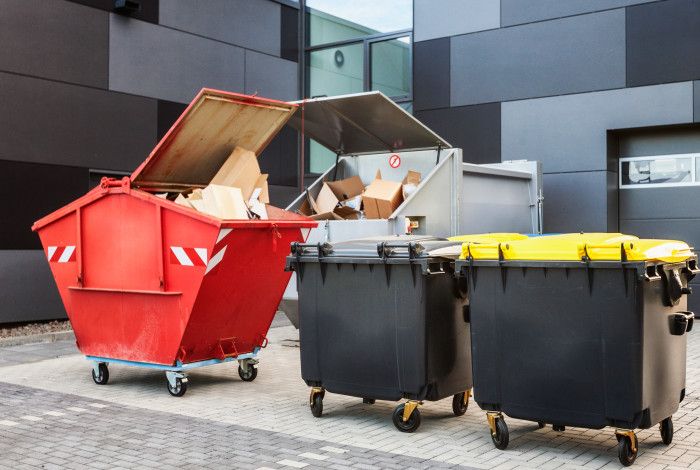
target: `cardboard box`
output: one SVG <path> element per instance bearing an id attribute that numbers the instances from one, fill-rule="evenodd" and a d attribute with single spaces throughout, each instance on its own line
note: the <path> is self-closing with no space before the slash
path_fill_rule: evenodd
<path id="1" fill-rule="evenodd" d="M 402 191 L 403 199 L 406 199 L 417 190 L 418 185 L 420 184 L 421 178 L 421 173 L 414 170 L 409 170 L 406 176 L 402 182 Z"/>
<path id="2" fill-rule="evenodd" d="M 307 191 L 306 198 L 299 209 L 299 213 L 315 220 L 342 220 L 355 219 L 359 218 L 359 211 L 351 206 L 359 204 L 356 198 L 360 196 L 364 190 L 364 186 L 358 175 L 344 180 L 324 182 L 317 198 L 315 200 Z M 350 206 L 342 205 L 349 202 Z"/>
<path id="3" fill-rule="evenodd" d="M 242 192 L 239 188 L 210 184 L 202 192 L 205 210 L 206 213 L 224 219 L 249 219 L 247 207 L 243 198 Z"/>
<path id="4" fill-rule="evenodd" d="M 237 146 L 211 181 L 211 184 L 222 186 L 226 186 L 240 188 L 244 199 L 247 201 L 250 197 L 257 184 L 261 174 L 257 158 L 253 152 Z"/>
<path id="5" fill-rule="evenodd" d="M 377 178 L 367 187 L 362 197 L 365 215 L 366 219 L 387 219 L 401 203 L 403 201 L 402 192 L 402 183 L 393 181 L 384 180 Z M 378 171 L 377 176 L 381 176 Z"/>

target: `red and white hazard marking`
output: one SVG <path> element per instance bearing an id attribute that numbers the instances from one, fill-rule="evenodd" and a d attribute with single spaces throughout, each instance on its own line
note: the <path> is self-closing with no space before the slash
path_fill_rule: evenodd
<path id="1" fill-rule="evenodd" d="M 170 260 L 171 264 L 178 264 L 184 266 L 199 266 L 203 267 L 207 265 L 208 258 L 207 257 L 207 248 L 196 248 L 171 246 L 171 253 Z"/>
<path id="2" fill-rule="evenodd" d="M 389 164 L 391 168 L 398 168 L 401 164 L 401 159 L 399 155 L 397 154 L 392 154 L 389 158 Z"/>
<path id="3" fill-rule="evenodd" d="M 47 257 L 49 262 L 66 263 L 75 261 L 75 246 L 69 246 L 49 246 L 47 249 Z"/>
<path id="4" fill-rule="evenodd" d="M 301 228 L 300 231 L 301 231 L 302 239 L 305 243 L 306 242 L 310 233 L 311 229 L 309 228 Z"/>

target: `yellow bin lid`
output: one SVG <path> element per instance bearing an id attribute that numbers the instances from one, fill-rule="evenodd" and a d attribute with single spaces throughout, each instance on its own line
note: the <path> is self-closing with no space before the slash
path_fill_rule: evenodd
<path id="1" fill-rule="evenodd" d="M 449 237 L 450 242 L 451 241 L 463 242 L 460 259 L 467 259 L 469 247 L 472 244 L 487 244 L 497 251 L 498 243 L 510 241 L 527 239 L 527 236 L 519 233 L 485 233 L 483 234 L 472 234 Z"/>
<path id="2" fill-rule="evenodd" d="M 488 244 L 468 244 L 463 249 L 464 259 L 470 255 L 475 259 L 498 259 L 499 246 L 505 260 L 571 261 L 580 261 L 586 257 L 593 261 L 620 261 L 622 248 L 628 261 L 656 260 L 666 262 L 681 262 L 694 255 L 687 243 L 681 241 L 654 239 L 640 239 L 635 236 L 618 233 L 577 233 L 546 236 Z"/>

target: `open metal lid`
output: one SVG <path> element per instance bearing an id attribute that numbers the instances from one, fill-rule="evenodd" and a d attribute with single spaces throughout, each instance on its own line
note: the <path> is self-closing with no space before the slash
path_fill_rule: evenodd
<path id="1" fill-rule="evenodd" d="M 157 188 L 169 188 L 208 185 L 235 147 L 242 147 L 259 155 L 284 125 L 297 108 L 295 104 L 203 88 L 143 163 L 131 176 L 134 186 Z"/>
<path id="2" fill-rule="evenodd" d="M 382 93 L 377 91 L 363 93 L 310 99 L 295 102 L 303 107 L 303 112 L 298 113 L 289 120 L 290 125 L 335 153 L 343 155 L 353 155 L 438 148 L 450 148 L 451 145 Z"/>

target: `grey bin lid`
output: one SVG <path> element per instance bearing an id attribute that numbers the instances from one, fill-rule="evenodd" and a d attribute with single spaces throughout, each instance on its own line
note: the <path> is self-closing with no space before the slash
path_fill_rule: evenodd
<path id="1" fill-rule="evenodd" d="M 462 242 L 457 242 L 430 236 L 411 236 L 404 235 L 400 236 L 380 237 L 373 237 L 340 242 L 328 245 L 331 249 L 330 253 L 324 254 L 324 260 L 335 258 L 380 258 L 378 251 L 378 245 L 383 242 L 389 245 L 386 249 L 391 252 L 390 256 L 392 259 L 409 258 L 408 251 L 408 247 L 410 243 L 415 243 L 420 245 L 424 249 L 416 256 L 419 258 L 427 258 L 431 257 L 429 253 L 433 250 L 449 246 L 462 245 Z"/>
<path id="2" fill-rule="evenodd" d="M 342 155 L 353 155 L 416 150 L 441 147 L 450 149 L 451 145 L 382 93 L 378 91 L 305 100 L 294 102 L 303 107 L 289 121 L 289 125 L 300 131 L 302 130 L 302 118 L 304 135 L 316 141 L 335 153 Z"/>

